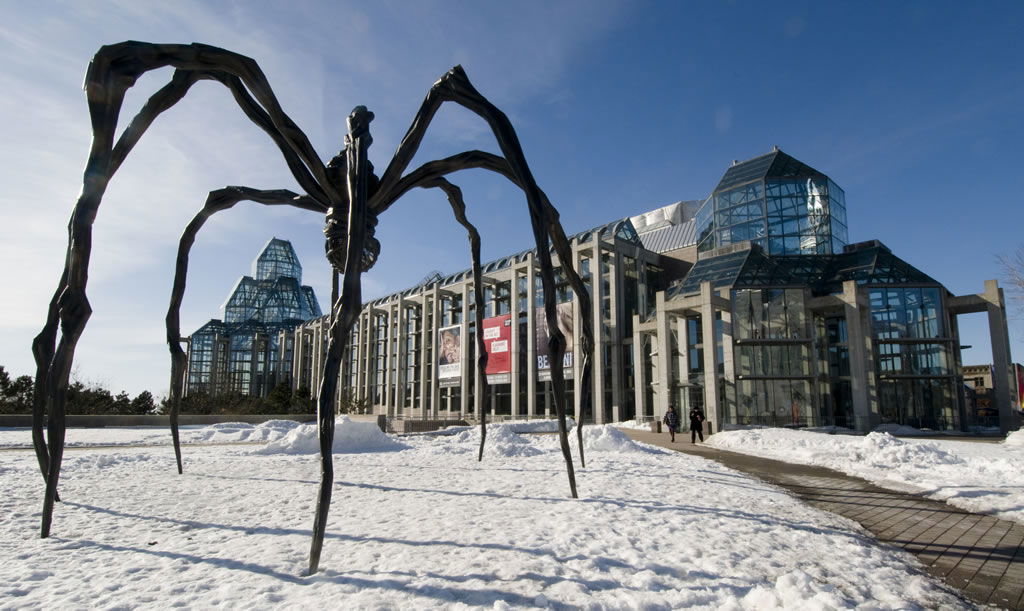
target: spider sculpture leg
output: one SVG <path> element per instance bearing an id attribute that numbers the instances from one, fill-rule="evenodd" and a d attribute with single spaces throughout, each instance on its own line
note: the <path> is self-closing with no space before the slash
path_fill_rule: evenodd
<path id="1" fill-rule="evenodd" d="M 181 347 L 180 318 L 180 309 L 186 285 L 190 252 L 198 232 L 212 215 L 232 207 L 240 201 L 250 201 L 266 205 L 288 205 L 323 214 L 327 212 L 326 207 L 307 196 L 301 196 L 287 190 L 259 190 L 246 187 L 233 186 L 210 192 L 203 208 L 186 227 L 179 241 L 173 287 L 166 319 L 167 341 L 172 360 L 170 390 L 170 424 L 178 472 L 183 473 L 178 425 L 181 397 L 184 387 L 187 355 Z"/>
<path id="2" fill-rule="evenodd" d="M 503 154 L 514 183 L 520 186 L 526 195 L 541 269 L 542 285 L 545 298 L 545 316 L 549 325 L 549 351 L 555 363 L 559 363 L 564 353 L 565 338 L 557 326 L 557 314 L 554 291 L 554 277 L 549 245 L 551 227 L 558 223 L 557 211 L 552 207 L 534 180 L 515 132 L 506 116 L 475 90 L 461 67 L 456 66 L 432 87 L 394 157 L 381 179 L 381 185 L 373 206 L 385 207 L 391 203 L 395 188 L 402 179 L 402 174 L 415 154 L 432 117 L 443 102 L 452 101 L 474 112 L 489 124 Z M 557 366 L 552 368 L 552 382 L 559 421 L 560 443 L 566 462 L 572 496 L 577 497 L 571 454 L 566 433 L 564 382 L 564 372 Z M 571 266 L 571 253 L 563 234 L 554 236 L 554 241 L 567 276 L 576 275 Z M 592 338 L 582 342 L 582 348 L 592 350 Z M 582 282 L 572 281 L 574 292 L 582 288 Z M 584 359 L 585 368 L 591 367 L 592 359 L 587 355 Z M 582 331 L 593 333 L 588 325 Z M 589 382 L 590 376 L 588 371 L 584 377 Z"/>
<path id="3" fill-rule="evenodd" d="M 259 67 L 249 58 L 205 45 L 157 45 L 135 42 L 126 42 L 101 48 L 94 58 L 86 77 L 86 88 L 93 128 L 93 140 L 83 182 L 83 188 L 69 223 L 69 243 L 64 271 L 50 308 L 46 324 L 33 345 L 38 371 L 46 369 L 37 379 L 34 412 L 41 409 L 49 410 L 48 448 L 41 444 L 41 433 L 32 432 L 38 457 L 46 456 L 46 491 L 42 516 L 41 537 L 49 535 L 63 451 L 66 393 L 75 347 L 91 312 L 86 295 L 87 274 L 91 248 L 92 224 L 109 180 L 154 117 L 181 98 L 197 78 L 216 78 L 229 86 L 247 115 L 274 137 L 297 181 L 316 199 L 325 205 L 345 207 L 346 199 L 326 178 L 326 170 L 306 137 L 282 110 Z M 169 85 L 156 94 L 114 145 L 114 133 L 125 93 L 145 71 L 171 65 L 178 69 Z M 57 344 L 56 327 L 60 323 L 61 337 Z M 246 108 L 244 101 L 253 99 L 253 108 Z M 253 95 L 241 91 L 242 85 Z"/>
<path id="4" fill-rule="evenodd" d="M 484 118 L 492 128 L 514 180 L 526 193 L 541 269 L 542 284 L 545 297 L 545 313 L 550 329 L 549 348 L 555 363 L 561 362 L 566 340 L 557 326 L 553 268 L 546 234 L 548 210 L 543 209 L 540 191 L 532 177 L 513 128 L 503 113 L 477 93 L 460 67 L 456 67 L 432 87 L 394 157 L 381 179 L 380 186 L 372 204 L 375 209 L 383 209 L 393 203 L 402 174 L 417 150 L 432 117 L 444 101 L 454 101 Z M 560 367 L 553 367 L 552 373 L 556 410 L 558 414 L 561 447 L 565 460 L 571 495 L 577 498 L 574 470 L 566 432 L 564 385 L 564 375 Z M 463 168 L 451 167 L 450 172 Z"/>
<path id="5" fill-rule="evenodd" d="M 472 268 L 474 283 L 474 299 L 478 326 L 475 335 L 477 358 L 477 375 L 480 382 L 481 391 L 475 398 L 477 412 L 480 419 L 481 438 L 478 455 L 478 461 L 482 461 L 486 437 L 486 399 L 488 388 L 486 369 L 488 356 L 484 342 L 483 333 L 480 325 L 483 319 L 484 305 L 484 298 L 481 261 L 481 242 L 479 232 L 466 216 L 466 207 L 460 188 L 440 176 L 430 181 L 420 182 L 422 188 L 437 187 L 444 191 L 447 196 L 456 219 L 467 231 L 471 246 Z"/>
<path id="6" fill-rule="evenodd" d="M 475 168 L 486 169 L 502 175 L 518 186 L 522 187 L 505 159 L 487 152 L 474 150 L 461 153 L 444 159 L 428 162 L 404 176 L 395 183 L 387 197 L 379 200 L 380 210 L 384 210 L 409 190 L 419 185 L 433 185 L 435 180 L 448 174 L 463 169 Z M 585 411 L 591 408 L 593 336 L 593 324 L 591 318 L 585 315 L 581 317 L 581 327 L 579 335 L 578 350 L 581 365 L 580 394 L 580 405 Z M 570 265 L 562 267 L 579 303 L 581 312 L 591 312 L 590 295 L 574 267 Z M 571 247 L 559 222 L 555 210 L 549 231 L 555 251 L 563 262 L 571 259 Z M 586 467 L 582 436 L 582 417 L 579 417 L 576 428 L 581 466 Z M 540 190 L 541 201 L 545 207 L 554 211 L 549 198 Z"/>
<path id="7" fill-rule="evenodd" d="M 590 410 L 592 406 L 592 397 L 593 329 L 591 301 L 590 295 L 575 268 L 566 262 L 571 261 L 571 246 L 557 217 L 557 213 L 545 194 L 541 192 L 542 199 L 545 207 L 553 212 L 553 221 L 550 225 L 550 232 L 555 250 L 563 264 L 562 268 L 574 292 L 581 315 L 581 327 L 576 348 L 576 352 L 580 361 L 580 402 L 581 410 Z M 581 467 L 586 468 L 582 430 L 583 422 L 583 414 L 578 414 L 576 430 Z"/>
<path id="8" fill-rule="evenodd" d="M 317 416 L 321 463 L 321 477 L 309 559 L 309 573 L 313 574 L 318 570 L 333 486 L 333 444 L 335 417 L 333 402 L 337 388 L 343 350 L 348 343 L 352 327 L 361 311 L 361 276 L 364 266 L 364 253 L 367 240 L 368 195 L 372 174 L 367 152 L 372 140 L 368 129 L 374 115 L 361 106 L 353 110 L 347 121 L 349 132 L 346 136 L 346 163 L 345 172 L 348 207 L 348 239 L 343 269 L 344 274 L 340 298 L 333 306 L 327 350 L 318 398 Z"/>

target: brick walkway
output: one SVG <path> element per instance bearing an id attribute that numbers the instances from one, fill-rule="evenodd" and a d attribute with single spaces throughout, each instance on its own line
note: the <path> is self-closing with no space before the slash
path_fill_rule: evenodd
<path id="1" fill-rule="evenodd" d="M 669 434 L 657 434 L 638 430 L 620 429 L 634 440 L 708 458 L 786 489 L 808 504 L 844 516 L 857 522 L 882 542 L 896 546 L 916 556 L 929 573 L 962 592 L 969 599 L 980 604 L 1012 609 L 1024 609 L 1024 525 L 962 510 L 941 502 L 878 487 L 864 480 L 829 469 L 795 464 L 726 451 L 699 444 L 690 445 L 688 433 L 677 435 L 677 443 L 669 443 Z"/>

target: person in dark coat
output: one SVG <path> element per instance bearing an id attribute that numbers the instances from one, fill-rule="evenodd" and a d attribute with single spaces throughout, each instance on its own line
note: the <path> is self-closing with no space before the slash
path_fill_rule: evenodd
<path id="1" fill-rule="evenodd" d="M 703 412 L 699 407 L 694 407 L 689 411 L 691 436 L 691 443 L 695 443 L 696 436 L 699 436 L 701 442 L 703 442 L 703 422 L 705 419 Z"/>
<path id="2" fill-rule="evenodd" d="M 663 421 L 668 429 L 671 436 L 671 442 L 674 442 L 675 438 L 675 434 L 679 427 L 680 421 L 679 416 L 673 406 L 669 406 L 668 410 L 665 415 Z"/>

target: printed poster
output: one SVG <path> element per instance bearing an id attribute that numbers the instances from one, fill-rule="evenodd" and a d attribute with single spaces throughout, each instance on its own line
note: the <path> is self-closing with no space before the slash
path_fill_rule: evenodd
<path id="1" fill-rule="evenodd" d="M 440 386 L 457 386 L 461 383 L 462 369 L 461 341 L 462 325 L 449 326 L 438 330 L 437 354 L 438 372 L 437 376 Z"/>
<path id="2" fill-rule="evenodd" d="M 507 314 L 482 320 L 483 339 L 485 348 L 488 355 L 486 370 L 488 384 L 505 384 L 511 382 L 511 344 L 512 318 L 511 314 Z"/>
<path id="3" fill-rule="evenodd" d="M 551 366 L 548 347 L 548 327 L 544 308 L 537 308 L 535 312 L 535 352 L 537 361 L 538 381 L 551 381 Z M 573 302 L 557 303 L 557 312 L 558 326 L 566 340 L 566 348 L 562 364 L 565 379 L 572 379 L 574 337 L 573 336 Z"/>

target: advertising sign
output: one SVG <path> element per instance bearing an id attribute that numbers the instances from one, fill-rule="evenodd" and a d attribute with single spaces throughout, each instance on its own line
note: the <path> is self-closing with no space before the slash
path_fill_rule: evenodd
<path id="1" fill-rule="evenodd" d="M 535 350 L 537 362 L 538 381 L 549 381 L 551 377 L 551 366 L 548 348 L 548 328 L 546 316 L 543 308 L 537 308 L 535 312 L 535 337 L 536 341 Z M 557 312 L 558 326 L 566 340 L 566 348 L 562 364 L 565 379 L 572 379 L 574 337 L 573 336 L 573 306 L 572 302 L 557 304 Z"/>
<path id="2" fill-rule="evenodd" d="M 461 383 L 462 369 L 461 341 L 462 329 L 461 325 L 449 326 L 438 330 L 437 354 L 438 371 L 437 378 L 440 386 L 457 386 Z"/>
<path id="3" fill-rule="evenodd" d="M 1013 367 L 1016 375 L 1017 391 L 1018 392 L 1017 399 L 1017 410 L 1024 412 L 1024 368 L 1019 364 L 1014 364 Z"/>
<path id="4" fill-rule="evenodd" d="M 482 320 L 483 339 L 488 358 L 486 370 L 488 384 L 500 384 L 511 383 L 511 345 L 512 317 L 508 314 Z"/>

